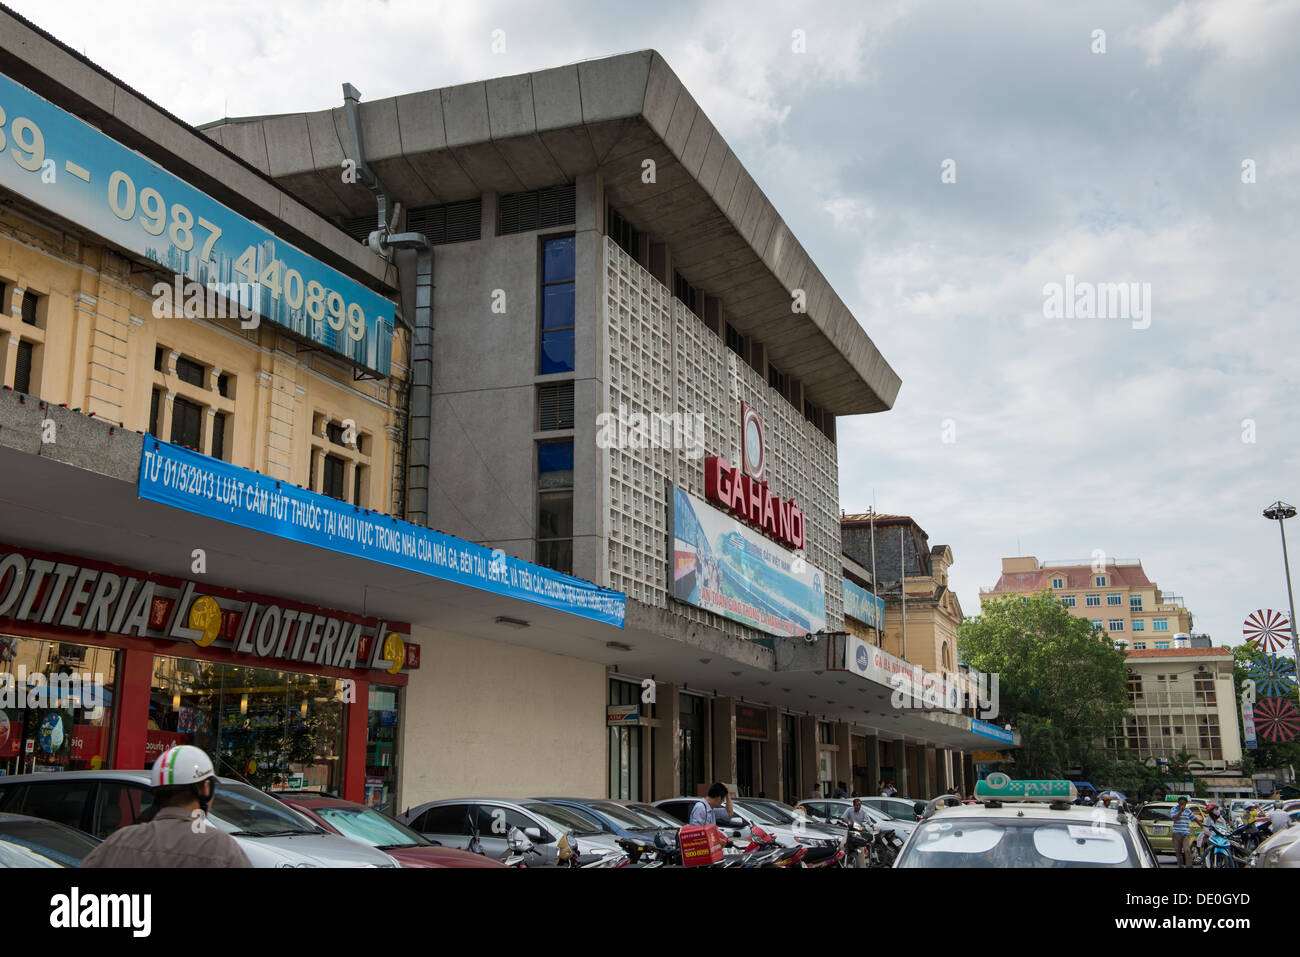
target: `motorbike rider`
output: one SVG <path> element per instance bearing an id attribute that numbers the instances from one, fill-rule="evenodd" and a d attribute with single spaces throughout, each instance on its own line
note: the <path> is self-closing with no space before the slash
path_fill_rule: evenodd
<path id="1" fill-rule="evenodd" d="M 1197 817 L 1201 830 L 1196 840 L 1196 846 L 1203 856 L 1210 831 L 1209 825 L 1222 825 L 1226 827 L 1226 820 L 1217 804 L 1209 803 L 1203 813 Z"/>
<path id="2" fill-rule="evenodd" d="M 844 820 L 851 826 L 871 829 L 871 819 L 863 806 L 860 798 L 854 798 L 852 806 L 844 815 Z M 865 867 L 865 848 L 858 848 L 855 852 L 855 866 L 859 868 Z"/>
<path id="3" fill-rule="evenodd" d="M 1290 816 L 1282 807 L 1279 802 L 1270 812 L 1266 817 L 1269 824 L 1271 833 L 1275 835 L 1292 824 Z"/>
<path id="4" fill-rule="evenodd" d="M 80 862 L 82 868 L 157 867 L 181 868 L 252 867 L 251 862 L 234 838 L 209 823 L 206 815 L 217 786 L 215 771 L 208 755 L 199 748 L 189 745 L 179 745 L 164 751 L 155 762 L 150 773 L 155 813 L 150 821 L 119 828 Z"/>

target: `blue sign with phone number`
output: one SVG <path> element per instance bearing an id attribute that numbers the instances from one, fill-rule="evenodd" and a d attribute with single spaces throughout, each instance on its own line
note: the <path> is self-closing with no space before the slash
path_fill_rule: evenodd
<path id="1" fill-rule="evenodd" d="M 122 247 L 203 286 L 225 290 L 228 298 L 243 305 L 245 315 L 262 317 L 384 376 L 390 373 L 394 303 L 293 246 L 4 75 L 0 73 L 0 185 Z"/>

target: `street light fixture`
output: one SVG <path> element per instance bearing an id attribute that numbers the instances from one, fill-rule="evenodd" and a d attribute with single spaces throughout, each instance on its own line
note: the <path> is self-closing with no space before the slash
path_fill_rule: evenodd
<path id="1" fill-rule="evenodd" d="M 1296 516 L 1298 510 L 1293 506 L 1279 500 L 1266 508 L 1262 514 L 1267 519 L 1277 521 L 1281 535 L 1289 604 L 1293 655 L 1300 667 L 1300 641 L 1297 637 L 1297 625 L 1286 544 L 1284 525 L 1285 520 Z"/>

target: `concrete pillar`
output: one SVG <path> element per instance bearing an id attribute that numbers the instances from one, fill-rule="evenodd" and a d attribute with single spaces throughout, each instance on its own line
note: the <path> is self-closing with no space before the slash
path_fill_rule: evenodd
<path id="1" fill-rule="evenodd" d="M 719 697 L 712 700 L 712 718 L 711 737 L 712 745 L 711 764 L 713 781 L 720 781 L 731 787 L 735 782 L 736 776 L 735 699 L 731 697 Z"/>
<path id="2" fill-rule="evenodd" d="M 870 733 L 866 737 L 867 775 L 866 794 L 869 796 L 878 793 L 880 778 L 879 742 L 878 736 Z"/>
<path id="3" fill-rule="evenodd" d="M 936 763 L 936 788 L 938 794 L 947 793 L 950 789 L 952 782 L 949 762 L 951 751 L 942 748 L 935 751 Z"/>
<path id="4" fill-rule="evenodd" d="M 676 684 L 657 683 L 656 688 L 656 702 L 653 707 L 658 724 L 652 731 L 652 745 L 648 750 L 653 754 L 653 790 L 651 800 L 660 800 L 678 796 L 681 777 L 680 772 L 680 697 Z"/>
<path id="5" fill-rule="evenodd" d="M 965 771 L 965 754 L 962 752 L 953 752 L 953 765 L 955 781 L 956 786 L 963 796 L 967 797 L 971 796 L 971 789 L 967 786 Z"/>
<path id="6" fill-rule="evenodd" d="M 772 799 L 786 801 L 790 798 L 781 794 L 781 784 L 783 779 L 782 758 L 783 725 L 781 712 L 778 707 L 767 708 L 768 739 L 761 746 L 761 754 L 762 776 L 759 790 Z"/>
<path id="7" fill-rule="evenodd" d="M 894 762 L 894 785 L 900 796 L 911 796 L 911 790 L 909 785 L 907 745 L 900 739 L 893 742 Z"/>
<path id="8" fill-rule="evenodd" d="M 801 766 L 798 784 L 799 790 L 798 798 L 806 797 L 811 794 L 813 786 L 817 783 L 818 759 L 817 720 L 815 716 L 803 716 L 798 719 L 800 735 L 799 757 Z"/>
<path id="9" fill-rule="evenodd" d="M 916 798 L 927 800 L 935 796 L 933 792 L 933 779 L 930 773 L 930 767 L 934 749 L 924 745 L 917 745 L 917 756 L 918 780 Z"/>
<path id="10" fill-rule="evenodd" d="M 836 722 L 833 726 L 833 741 L 837 748 L 834 765 L 835 775 L 833 787 L 837 787 L 839 782 L 843 781 L 848 789 L 852 791 L 852 750 L 851 729 L 849 724 L 842 722 Z"/>

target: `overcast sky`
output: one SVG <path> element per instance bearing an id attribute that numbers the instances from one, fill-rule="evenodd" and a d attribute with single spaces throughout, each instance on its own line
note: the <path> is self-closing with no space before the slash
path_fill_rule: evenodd
<path id="1" fill-rule="evenodd" d="M 1287 609 L 1278 530 L 1259 511 L 1278 497 L 1300 505 L 1300 340 L 1295 325 L 1300 288 L 1300 63 L 1300 0 L 815 3 L 707 2 L 532 4 L 347 0 L 209 3 L 6 0 L 18 11 L 184 119 L 196 125 L 219 117 L 322 109 L 338 105 L 344 80 L 372 99 L 645 48 L 661 51 L 904 381 L 893 411 L 839 421 L 842 507 L 910 514 L 956 557 L 950 578 L 968 615 L 977 613 L 979 588 L 995 584 L 1003 555 L 1032 554 L 1040 559 L 1141 558 L 1149 578 L 1184 600 L 1215 643 L 1240 643 L 1242 619 L 1255 608 Z M 1151 284 L 1147 318 L 1046 318 L 1044 286 L 1076 282 Z M 1289 523 L 1300 567 L 1300 521 Z M 1248 159 L 1256 182 L 1242 182 Z"/>

